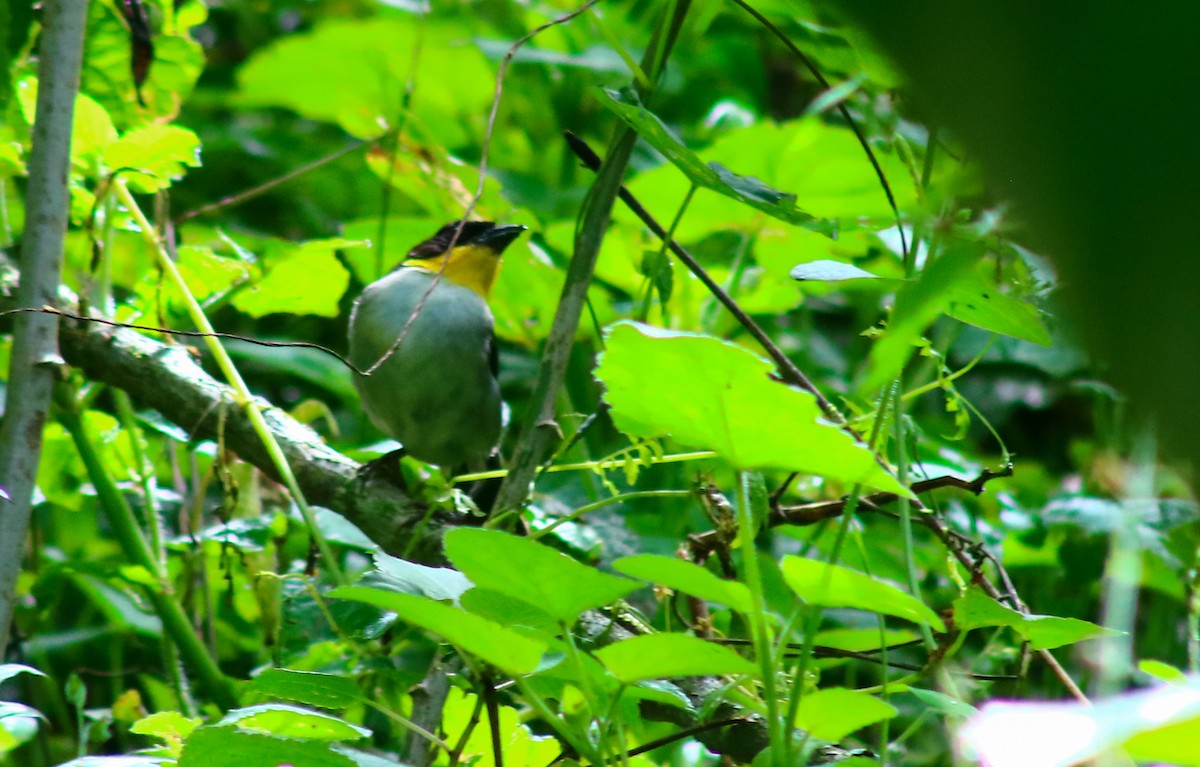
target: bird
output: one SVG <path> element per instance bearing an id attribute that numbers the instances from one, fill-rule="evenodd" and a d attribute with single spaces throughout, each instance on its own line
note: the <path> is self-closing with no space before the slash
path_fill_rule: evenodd
<path id="1" fill-rule="evenodd" d="M 403 453 L 453 472 L 484 470 L 499 441 L 502 409 L 498 378 L 498 356 L 488 299 L 503 251 L 528 227 L 521 225 L 499 225 L 490 221 L 452 221 L 411 249 L 396 268 L 364 289 L 352 308 L 348 330 L 349 361 L 358 369 L 353 377 L 365 411 L 379 430 L 401 443 Z"/>

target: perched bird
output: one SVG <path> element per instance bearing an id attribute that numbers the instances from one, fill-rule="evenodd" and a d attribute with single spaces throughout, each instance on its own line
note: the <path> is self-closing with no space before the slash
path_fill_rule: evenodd
<path id="1" fill-rule="evenodd" d="M 486 302 L 503 252 L 527 227 L 482 221 L 454 222 L 444 225 L 435 235 L 414 247 L 392 272 L 366 287 L 354 305 L 349 324 L 349 359 L 363 372 L 377 365 L 371 376 L 355 375 L 355 382 L 367 414 L 383 432 L 399 441 L 408 455 L 453 471 L 481 470 L 497 444 L 502 422 L 493 316 Z"/>

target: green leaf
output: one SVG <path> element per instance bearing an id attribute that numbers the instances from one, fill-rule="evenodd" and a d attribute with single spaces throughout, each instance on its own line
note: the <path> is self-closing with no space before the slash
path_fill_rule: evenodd
<path id="1" fill-rule="evenodd" d="M 375 569 L 365 576 L 359 585 L 368 586 L 418 596 L 423 596 L 439 601 L 449 601 L 457 603 L 462 594 L 472 587 L 471 581 L 459 571 L 443 567 L 431 567 L 411 562 L 377 551 L 374 555 Z"/>
<path id="2" fill-rule="evenodd" d="M 526 674 L 536 668 L 546 645 L 522 636 L 504 627 L 473 614 L 425 598 L 379 590 L 361 586 L 345 586 L 330 591 L 330 597 L 362 602 L 395 612 L 403 620 L 440 636 L 450 643 L 476 656 L 510 674 Z"/>
<path id="3" fill-rule="evenodd" d="M 529 628 L 551 637 L 556 636 L 559 632 L 559 623 L 555 618 L 538 607 L 524 600 L 490 589 L 475 586 L 461 596 L 461 606 L 467 611 L 504 626 Z"/>
<path id="4" fill-rule="evenodd" d="M 790 555 L 783 558 L 781 566 L 785 582 L 806 603 L 827 607 L 854 608 L 890 615 L 930 626 L 939 631 L 945 631 L 945 626 L 937 614 L 926 605 L 897 587 L 853 570 L 815 560 Z"/>
<path id="5" fill-rule="evenodd" d="M 50 678 L 45 674 L 37 669 L 27 665 L 11 663 L 12 664 L 0 664 L 0 685 L 20 674 L 25 673 L 44 678 Z"/>
<path id="6" fill-rule="evenodd" d="M 916 343 L 928 327 L 948 306 L 957 287 L 973 278 L 975 266 L 983 256 L 982 247 L 975 244 L 954 246 L 928 264 L 916 281 L 906 284 L 899 293 L 884 335 L 871 350 L 869 373 L 861 388 L 865 391 L 874 391 L 896 376 L 906 362 Z"/>
<path id="7" fill-rule="evenodd" d="M 107 144 L 103 149 L 102 158 L 106 168 L 110 173 L 119 169 L 137 169 L 138 173 L 123 173 L 121 177 L 127 180 L 131 188 L 138 192 L 149 193 L 168 188 L 172 181 L 182 178 L 188 167 L 200 167 L 200 139 L 195 133 L 185 128 L 173 125 L 160 125 L 154 124 L 133 129 L 114 142 Z"/>
<path id="8" fill-rule="evenodd" d="M 634 581 L 602 573 L 542 544 L 532 540 L 497 531 L 460 527 L 445 535 L 445 552 L 451 562 L 478 586 L 505 594 L 527 602 L 563 622 L 572 623 L 583 611 L 610 604 L 637 589 L 639 585 Z"/>
<path id="9" fill-rule="evenodd" d="M 1164 662 L 1150 659 L 1145 659 L 1138 662 L 1137 666 L 1138 670 L 1155 678 L 1161 681 L 1176 683 L 1185 682 L 1187 678 L 1186 674 L 1178 668 Z"/>
<path id="10" fill-rule="evenodd" d="M 917 698 L 924 706 L 944 715 L 966 718 L 978 713 L 978 709 L 967 703 L 940 692 L 910 687 L 907 692 Z"/>
<path id="11" fill-rule="evenodd" d="M 614 569 L 627 575 L 667 586 L 684 593 L 729 606 L 743 613 L 747 613 L 753 608 L 750 590 L 743 583 L 723 579 L 702 567 L 691 562 L 664 556 L 645 554 L 618 559 L 613 564 Z"/>
<path id="12" fill-rule="evenodd" d="M 897 710 L 889 704 L 869 694 L 842 688 L 828 688 L 805 694 L 797 709 L 796 726 L 807 731 L 816 738 L 835 742 L 862 728 L 897 715 Z"/>
<path id="13" fill-rule="evenodd" d="M 1123 632 L 1105 628 L 1083 620 L 1044 615 L 1025 615 L 1000 604 L 978 589 L 974 588 L 954 601 L 955 624 L 959 629 L 966 630 L 983 627 L 1000 626 L 1011 627 L 1025 638 L 1035 650 L 1050 649 L 1101 636 L 1119 635 Z"/>
<path id="14" fill-rule="evenodd" d="M 237 308 L 255 318 L 275 313 L 306 314 L 336 318 L 340 313 L 340 301 L 349 283 L 349 274 L 336 257 L 335 251 L 353 243 L 337 238 L 310 241 L 297 245 L 276 245 L 266 256 L 266 275 L 234 296 L 232 303 Z"/>
<path id="15" fill-rule="evenodd" d="M 325 741 L 356 740 L 371 735 L 371 731 L 330 715 L 284 704 L 272 703 L 237 709 L 227 712 L 221 721 L 220 725 L 235 725 L 240 731 L 266 734 L 295 739 Z"/>
<path id="16" fill-rule="evenodd" d="M 278 668 L 266 669 L 251 681 L 244 690 L 271 698 L 278 698 L 328 709 L 344 708 L 364 698 L 354 681 L 346 677 L 329 674 Z"/>
<path id="17" fill-rule="evenodd" d="M 831 235 L 836 231 L 836 222 L 820 219 L 796 207 L 796 196 L 771 188 L 756 178 L 739 175 L 717 162 L 705 164 L 673 134 L 658 117 L 644 108 L 634 91 L 625 88 L 621 92 L 605 89 L 603 103 L 611 109 L 646 141 L 684 173 L 693 184 L 720 193 L 786 222 Z"/>
<path id="18" fill-rule="evenodd" d="M 276 106 L 288 108 L 308 118 L 335 122 L 360 139 L 377 137 L 407 115 L 405 90 L 410 78 L 430 77 L 454 87 L 427 88 L 420 98 L 411 100 L 412 120 L 420 123 L 445 146 L 459 146 L 467 137 L 457 116 L 476 118 L 489 105 L 494 78 L 479 50 L 461 44 L 462 27 L 442 22 L 438 15 L 411 14 L 385 18 L 326 21 L 310 31 L 283 37 L 258 50 L 240 69 L 238 103 L 247 106 Z M 413 50 L 419 46 L 422 55 L 414 59 Z"/>
<path id="19" fill-rule="evenodd" d="M 595 652 L 596 657 L 622 682 L 630 683 L 645 679 L 675 678 L 689 676 L 730 674 L 751 676 L 757 674 L 757 666 L 730 649 L 695 637 L 673 633 L 660 633 L 633 637 L 605 647 Z"/>
<path id="20" fill-rule="evenodd" d="M 76 95 L 73 119 L 71 145 L 71 159 L 74 170 L 92 177 L 97 175 L 96 161 L 105 147 L 118 138 L 117 131 L 108 113 L 102 105 L 87 95 L 82 93 Z M 32 125 L 35 120 L 37 104 L 38 82 L 35 77 L 27 77 L 18 84 L 17 97 L 24 119 Z"/>
<path id="21" fill-rule="evenodd" d="M 975 279 L 953 286 L 949 293 L 946 314 L 961 321 L 992 332 L 1025 340 L 1046 347 L 1053 345 L 1050 335 L 1042 322 L 1037 308 L 1031 303 L 1017 299 L 1002 292 L 976 272 Z"/>
<path id="22" fill-rule="evenodd" d="M 347 756 L 333 751 L 328 743 L 322 741 L 300 740 L 272 735 L 242 731 L 232 726 L 199 727 L 187 740 L 177 767 L 279 767 L 286 764 L 307 767 L 355 767 L 355 762 Z"/>
<path id="23" fill-rule="evenodd" d="M 799 471 L 906 495 L 907 491 L 879 466 L 870 452 L 845 432 L 825 422 L 812 395 L 772 380 L 772 363 L 743 348 L 712 337 L 660 329 L 624 321 L 608 328 L 606 346 L 595 375 L 606 385 L 605 399 L 612 405 L 614 424 L 628 435 L 653 439 L 668 434 L 684 445 L 715 450 L 739 468 Z"/>
<path id="24" fill-rule="evenodd" d="M 830 260 L 820 260 L 796 265 L 791 269 L 790 276 L 797 281 L 842 281 L 856 279 L 879 279 L 878 276 L 848 263 Z"/>

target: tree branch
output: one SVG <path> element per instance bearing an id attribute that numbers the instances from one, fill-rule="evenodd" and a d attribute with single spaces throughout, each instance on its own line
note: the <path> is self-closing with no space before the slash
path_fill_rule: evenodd
<path id="1" fill-rule="evenodd" d="M 53 301 L 60 280 L 61 262 L 68 216 L 70 153 L 75 97 L 79 85 L 87 2 L 50 0 L 46 7 L 38 70 L 39 85 L 26 199 L 26 225 L 21 259 L 28 278 L 18 287 L 17 303 L 22 306 L 37 306 Z M 43 430 L 60 359 L 56 346 L 57 318 L 46 315 L 23 315 L 15 322 L 3 422 L 0 432 L 0 475 L 11 502 L 0 504 L 0 658 L 5 654 L 31 510 L 33 490 L 41 451 Z"/>

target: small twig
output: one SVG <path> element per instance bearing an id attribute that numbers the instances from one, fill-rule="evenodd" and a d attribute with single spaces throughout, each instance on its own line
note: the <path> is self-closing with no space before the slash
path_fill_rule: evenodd
<path id="1" fill-rule="evenodd" d="M 232 333 L 216 332 L 189 331 L 108 320 L 103 318 L 85 316 L 48 306 L 37 308 L 20 308 L 0 312 L 0 317 L 14 314 L 29 313 L 42 313 L 54 315 L 77 321 L 92 323 L 118 328 L 124 328 L 142 331 L 193 338 L 222 338 L 241 341 L 256 345 L 273 348 L 290 347 L 311 348 L 325 353 L 335 358 L 352 371 L 364 376 L 371 375 L 366 371 L 361 371 L 352 363 L 337 352 L 316 343 L 299 341 L 285 342 L 267 341 Z"/>
<path id="2" fill-rule="evenodd" d="M 746 722 L 745 718 L 738 717 L 714 720 L 693 726 L 648 742 L 629 751 L 626 756 L 631 757 L 647 753 L 661 747 L 708 731 Z M 608 761 L 612 763 L 620 761 L 621 756 Z"/>
<path id="3" fill-rule="evenodd" d="M 844 417 L 836 408 L 778 347 L 761 328 L 706 271 L 691 254 L 676 241 L 668 236 L 667 232 L 623 184 L 619 189 L 618 196 L 635 215 L 658 237 L 668 244 L 669 248 L 758 342 L 774 362 L 781 377 L 785 382 L 803 389 L 813 395 L 825 416 L 840 426 L 846 422 Z M 583 139 L 567 130 L 565 137 L 569 146 L 586 167 L 594 172 L 600 167 L 601 159 Z"/>
<path id="4" fill-rule="evenodd" d="M 177 225 L 198 217 L 207 215 L 231 206 L 242 204 L 298 177 L 375 143 L 389 135 L 385 133 L 378 138 L 368 141 L 361 141 L 306 164 L 253 188 L 229 196 L 184 213 L 174 220 Z"/>
<path id="5" fill-rule="evenodd" d="M 838 111 L 856 136 L 879 180 L 894 215 L 901 242 L 902 256 L 907 264 L 908 258 L 908 246 L 899 210 L 893 192 L 882 168 L 869 143 L 843 101 L 839 101 L 837 105 Z M 742 8 L 780 40 L 802 63 L 826 91 L 832 87 L 823 74 L 801 50 L 768 19 L 744 0 L 734 0 L 735 4 Z"/>

